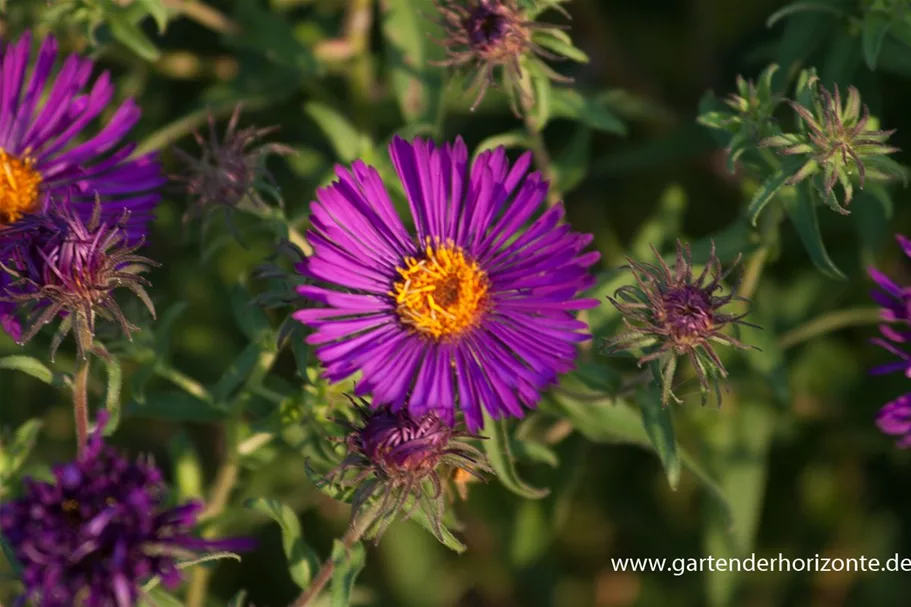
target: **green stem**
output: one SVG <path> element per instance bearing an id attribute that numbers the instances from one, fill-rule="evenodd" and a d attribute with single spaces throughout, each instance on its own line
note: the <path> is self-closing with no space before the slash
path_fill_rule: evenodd
<path id="1" fill-rule="evenodd" d="M 529 138 L 529 145 L 535 160 L 535 164 L 545 180 L 550 183 L 547 200 L 549 207 L 557 204 L 561 199 L 561 194 L 557 188 L 551 158 L 546 146 L 542 133 L 532 114 L 533 106 L 532 100 L 520 95 L 521 99 L 523 119 Z"/>
<path id="2" fill-rule="evenodd" d="M 303 592 L 289 607 L 306 607 L 312 604 L 319 596 L 332 577 L 335 566 L 334 560 L 330 558 L 325 561 L 311 583 Z M 376 520 L 378 512 L 378 507 L 375 503 L 371 508 L 367 510 L 360 516 L 353 520 L 341 540 L 345 548 L 349 550 L 357 543 L 370 528 Z"/>
<path id="3" fill-rule="evenodd" d="M 200 521 L 213 519 L 223 513 L 228 504 L 239 476 L 239 449 L 237 429 L 241 421 L 243 399 L 240 395 L 231 405 L 232 416 L 224 426 L 225 439 L 228 446 L 228 452 L 217 473 L 211 488 L 207 506 L 200 517 Z M 187 607 L 203 607 L 207 596 L 212 570 L 198 566 L 193 573 L 187 595 Z M 266 350 L 261 353 L 257 363 L 246 382 L 244 392 L 252 391 L 260 386 L 274 364 L 278 353 L 273 350 Z M 207 538 L 217 536 L 220 530 L 218 524 L 211 524 L 204 534 Z"/>
<path id="4" fill-rule="evenodd" d="M 88 408 L 88 400 L 87 396 L 90 365 L 90 359 L 87 351 L 85 357 L 77 360 L 73 389 L 73 401 L 76 433 L 77 437 L 77 453 L 81 456 L 86 447 L 88 440 L 89 417 Z"/>
<path id="5" fill-rule="evenodd" d="M 214 31 L 224 34 L 231 35 L 240 33 L 242 27 L 223 13 L 199 0 L 164 0 L 164 5 L 191 20 Z"/>
<path id="6" fill-rule="evenodd" d="M 240 103 L 246 108 L 253 109 L 268 105 L 269 99 L 262 97 L 254 97 L 242 100 L 233 100 L 217 105 L 196 110 L 156 131 L 144 139 L 133 153 L 132 157 L 136 157 L 153 151 L 160 150 L 171 145 L 178 140 L 196 130 L 208 121 L 210 113 L 217 118 L 229 116 Z"/>
<path id="7" fill-rule="evenodd" d="M 782 335 L 779 340 L 779 346 L 783 349 L 791 348 L 817 336 L 822 335 L 847 327 L 874 324 L 882 321 L 880 307 L 862 307 L 830 312 L 814 319 Z"/>
<path id="8" fill-rule="evenodd" d="M 160 364 L 154 365 L 154 372 L 159 376 L 169 381 L 189 394 L 205 402 L 212 403 L 212 398 L 207 389 L 201 383 L 178 370 L 166 365 Z"/>

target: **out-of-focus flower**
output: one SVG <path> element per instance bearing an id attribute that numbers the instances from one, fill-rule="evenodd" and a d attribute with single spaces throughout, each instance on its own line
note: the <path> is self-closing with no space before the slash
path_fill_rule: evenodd
<path id="1" fill-rule="evenodd" d="M 446 50 L 449 58 L 438 64 L 458 68 L 466 67 L 476 69 L 476 74 L 470 81 L 470 87 L 479 91 L 471 107 L 472 111 L 480 104 L 490 85 L 498 83 L 496 71 L 500 71 L 499 81 L 508 97 L 513 112 L 519 115 L 522 108 L 533 103 L 533 93 L 524 62 L 534 58 L 536 68 L 553 80 L 566 83 L 573 80 L 557 73 L 537 58 L 560 60 L 560 56 L 551 52 L 535 40 L 535 32 L 562 32 L 559 26 L 539 23 L 530 18 L 515 0 L 472 0 L 468 2 L 449 0 L 434 0 L 447 36 L 438 43 Z M 571 47 L 568 41 L 560 38 L 567 48 Z"/>
<path id="2" fill-rule="evenodd" d="M 131 158 L 136 143 L 120 144 L 140 116 L 140 110 L 132 100 L 125 101 L 101 130 L 94 134 L 86 133 L 86 127 L 110 106 L 115 91 L 109 74 L 105 71 L 88 87 L 94 68 L 93 61 L 74 54 L 67 57 L 55 75 L 51 76 L 57 55 L 57 42 L 50 36 L 43 41 L 35 61 L 30 63 L 31 37 L 27 32 L 17 42 L 0 46 L 0 74 L 3 83 L 0 99 L 0 260 L 8 259 L 11 242 L 21 236 L 25 219 L 46 213 L 50 199 L 66 200 L 85 221 L 90 217 L 96 200 L 101 198 L 103 219 L 107 222 L 121 217 L 129 209 L 129 218 L 122 228 L 129 242 L 137 242 L 144 236 L 159 196 L 157 190 L 165 181 L 154 153 Z M 0 326 L 14 337 L 21 336 L 21 327 L 13 316 L 14 306 L 0 303 Z M 0 288 L 7 279 L 0 277 Z"/>
<path id="3" fill-rule="evenodd" d="M 337 168 L 338 181 L 317 191 L 318 200 L 311 205 L 313 227 L 308 237 L 315 253 L 296 267 L 303 275 L 327 284 L 298 286 L 297 293 L 322 306 L 298 310 L 293 317 L 317 330 L 308 339 L 325 367 L 325 377 L 336 382 L 361 371 L 356 395 L 374 394 L 374 405 L 406 406 L 415 418 L 433 411 L 446 423 L 454 424 L 457 406 L 464 414 L 469 429 L 475 431 L 483 425 L 482 406 L 494 418 L 523 415 L 523 406 L 535 406 L 543 389 L 556 382 L 558 374 L 572 370 L 578 343 L 588 339 L 587 325 L 574 317 L 573 311 L 596 306 L 598 300 L 578 298 L 578 294 L 594 283 L 588 268 L 600 258 L 597 252 L 583 252 L 593 237 L 574 232 L 562 221 L 565 209 L 558 203 L 533 220 L 549 189 L 538 172 L 526 175 L 532 158 L 526 153 L 511 168 L 503 147 L 481 153 L 469 168 L 467 148 L 462 140 L 440 147 L 418 138 L 412 144 L 396 137 L 389 150 L 406 193 L 418 233 L 412 237 L 405 229 L 377 171 L 358 160 L 351 169 Z"/>
<path id="4" fill-rule="evenodd" d="M 720 403 L 719 380 L 727 378 L 727 371 L 713 347 L 713 343 L 745 348 L 750 347 L 723 332 L 730 325 L 756 326 L 743 320 L 747 312 L 736 314 L 722 311 L 730 302 L 747 300 L 732 293 L 721 294 L 723 281 L 737 265 L 737 260 L 727 272 L 722 272 L 722 266 L 715 254 L 714 245 L 702 272 L 695 278 L 692 269 L 692 256 L 688 246 L 678 241 L 675 265 L 672 270 L 655 250 L 658 266 L 628 259 L 636 284 L 621 287 L 608 299 L 622 315 L 627 331 L 608 340 L 605 345 L 606 352 L 613 353 L 623 350 L 642 350 L 639 365 L 655 360 L 663 386 L 662 403 L 666 404 L 670 399 L 681 402 L 672 391 L 678 356 L 687 356 L 698 376 L 703 403 L 712 387 Z"/>
<path id="5" fill-rule="evenodd" d="M 816 75 L 812 74 L 802 88 L 809 101 L 806 105 L 792 101 L 788 102 L 800 118 L 800 133 L 787 133 L 766 138 L 760 145 L 779 149 L 778 153 L 787 156 L 794 155 L 803 162 L 785 183 L 794 185 L 810 177 L 816 177 L 816 185 L 827 205 L 841 214 L 849 214 L 845 207 L 852 201 L 855 179 L 862 190 L 867 180 L 884 181 L 905 176 L 905 170 L 897 163 L 886 157 L 900 149 L 885 143 L 895 130 L 878 130 L 874 124 L 867 106 L 862 104 L 859 92 L 853 86 L 849 88 L 847 100 L 843 104 L 837 84 L 833 95 L 820 84 Z M 836 183 L 842 185 L 843 201 L 839 201 L 835 194 Z"/>
<path id="6" fill-rule="evenodd" d="M 433 412 L 414 418 L 406 409 L 395 412 L 385 407 L 372 411 L 364 400 L 355 406 L 360 419 L 354 424 L 345 424 L 348 434 L 344 440 L 347 450 L 346 458 L 326 476 L 326 482 L 334 482 L 343 487 L 355 487 L 353 505 L 353 521 L 372 497 L 379 496 L 375 523 L 377 542 L 399 512 L 408 506 L 404 513 L 406 519 L 419 507 L 427 515 L 438 538 L 442 537 L 443 487 L 440 470 L 459 470 L 483 481 L 482 472 L 491 472 L 482 453 L 464 440 L 474 438 L 470 433 L 454 430 Z M 353 478 L 343 479 L 349 469 L 357 472 Z"/>
<path id="7" fill-rule="evenodd" d="M 260 143 L 261 138 L 278 130 L 277 126 L 264 128 L 250 127 L 238 130 L 237 126 L 242 108 L 239 104 L 231 116 L 223 138 L 219 141 L 213 114 L 209 113 L 209 137 L 207 141 L 199 132 L 194 132 L 194 136 L 201 150 L 201 157 L 197 158 L 179 149 L 173 149 L 179 159 L 185 163 L 184 171 L 174 177 L 190 197 L 191 205 L 184 216 L 185 222 L 212 209 L 221 208 L 229 212 L 245 201 L 259 208 L 268 207 L 260 192 L 270 192 L 280 205 L 282 200 L 274 179 L 265 166 L 265 159 L 272 154 L 284 155 L 294 153 L 293 148 L 277 143 Z"/>
<path id="8" fill-rule="evenodd" d="M 873 368 L 870 372 L 877 375 L 898 372 L 904 373 L 906 377 L 911 378 L 911 353 L 907 352 L 907 344 L 911 339 L 911 288 L 901 287 L 875 268 L 871 267 L 867 271 L 880 290 L 871 291 L 872 299 L 882 306 L 881 317 L 888 323 L 880 326 L 881 337 L 870 340 L 899 358 L 898 360 Z M 905 394 L 884 406 L 877 417 L 878 426 L 884 433 L 900 437 L 898 445 L 904 448 L 911 447 L 911 394 Z M 896 235 L 897 239 L 905 254 L 911 258 L 911 241 L 901 235 Z"/>
<path id="9" fill-rule="evenodd" d="M 154 307 L 144 287 L 149 283 L 142 275 L 157 263 L 134 253 L 142 246 L 142 240 L 129 244 L 129 214 L 127 210 L 117 223 L 104 223 L 101 204 L 97 204 L 94 213 L 86 224 L 72 205 L 52 203 L 47 214 L 23 220 L 28 227 L 28 236 L 16 239 L 8 247 L 10 258 L 0 264 L 12 280 L 0 293 L 0 299 L 21 307 L 30 317 L 19 342 L 26 343 L 45 325 L 62 316 L 60 325 L 51 345 L 51 358 L 69 331 L 73 332 L 80 357 L 86 357 L 95 332 L 96 317 L 117 322 L 128 337 L 136 328 L 124 315 L 113 296 L 114 290 L 123 287 L 133 292 L 154 316 Z"/>
<path id="10" fill-rule="evenodd" d="M 22 497 L 0 505 L 0 529 L 22 569 L 22 582 L 25 587 L 24 599 L 39 607 L 71 607 L 75 605 L 98 607 L 127 607 L 136 604 L 143 583 L 157 576 L 166 587 L 174 588 L 181 582 L 179 563 L 202 552 L 249 550 L 253 542 L 243 539 L 211 541 L 193 537 L 192 532 L 203 504 L 193 502 L 170 508 L 165 503 L 165 488 L 160 471 L 148 460 L 131 461 L 103 442 L 102 430 L 107 420 L 106 412 L 98 415 L 98 427 L 90 438 L 87 448 L 75 461 L 53 467 L 54 481 L 48 482 L 25 479 Z"/>

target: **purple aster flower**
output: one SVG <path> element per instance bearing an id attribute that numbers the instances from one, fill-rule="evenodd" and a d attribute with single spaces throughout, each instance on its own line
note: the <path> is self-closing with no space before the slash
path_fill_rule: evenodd
<path id="1" fill-rule="evenodd" d="M 0 268 L 5 270 L 10 281 L 0 293 L 0 299 L 19 304 L 30 316 L 26 330 L 17 337 L 21 344 L 29 341 L 45 325 L 62 316 L 61 323 L 51 345 L 52 359 L 61 342 L 72 329 L 80 357 L 86 356 L 94 335 L 96 318 L 116 321 L 128 337 L 137 328 L 126 319 L 112 295 L 121 286 L 134 292 L 154 317 L 154 307 L 144 287 L 150 283 L 141 275 L 157 263 L 134 253 L 142 246 L 142 240 L 128 245 L 129 212 L 125 211 L 120 221 L 110 224 L 102 223 L 102 207 L 99 203 L 86 224 L 73 206 L 53 201 L 46 215 L 28 217 L 21 222 L 28 227 L 27 236 L 12 239 L 8 246 L 9 259 L 0 263 Z"/>
<path id="2" fill-rule="evenodd" d="M 563 27 L 531 21 L 515 0 L 474 0 L 468 1 L 434 0 L 447 38 L 438 42 L 446 51 L 449 57 L 438 65 L 460 68 L 467 66 L 478 70 L 469 87 L 479 91 L 470 109 L 475 109 L 483 99 L 490 85 L 495 83 L 497 68 L 501 73 L 501 80 L 515 114 L 520 115 L 519 106 L 528 107 L 533 101 L 533 94 L 523 75 L 523 63 L 529 56 L 553 60 L 562 59 L 533 41 L 535 31 L 560 31 Z M 552 80 L 569 84 L 573 80 L 555 72 L 541 61 L 536 60 L 538 69 Z M 561 7 L 553 5 L 565 14 Z M 523 103 L 517 103 L 517 96 Z"/>
<path id="3" fill-rule="evenodd" d="M 417 232 L 408 234 L 377 171 L 358 160 L 350 171 L 338 166 L 336 182 L 317 191 L 309 240 L 315 253 L 296 267 L 305 276 L 328 284 L 298 286 L 298 293 L 321 306 L 299 310 L 293 317 L 317 330 L 308 339 L 325 367 L 325 377 L 334 382 L 361 372 L 356 395 L 373 394 L 374 406 L 391 405 L 393 412 L 406 406 L 414 417 L 433 411 L 446 423 L 453 424 L 458 406 L 472 432 L 483 425 L 482 406 L 494 418 L 523 415 L 523 406 L 535 406 L 543 389 L 556 382 L 558 374 L 572 370 L 578 343 L 589 339 L 585 323 L 574 318 L 573 311 L 598 305 L 596 300 L 576 298 L 595 281 L 587 269 L 599 259 L 599 253 L 582 251 L 593 239 L 561 223 L 565 209 L 559 203 L 533 220 L 547 194 L 548 185 L 537 172 L 528 174 L 531 154 L 523 154 L 511 168 L 504 147 L 482 152 L 470 167 L 467 148 L 461 139 L 441 147 L 417 138 L 412 144 L 395 137 L 389 151 L 406 194 Z"/>
<path id="4" fill-rule="evenodd" d="M 0 259 L 6 259 L 9 245 L 27 217 L 46 213 L 50 199 L 67 200 L 85 220 L 92 214 L 95 200 L 101 198 L 104 218 L 120 218 L 126 209 L 130 212 L 124 231 L 131 242 L 138 241 L 145 233 L 159 196 L 156 190 L 165 182 L 154 154 L 131 158 L 136 143 L 120 144 L 141 114 L 133 100 L 124 101 L 103 128 L 93 135 L 85 129 L 108 108 L 115 93 L 109 73 L 104 72 L 89 84 L 94 68 L 93 61 L 74 54 L 67 57 L 55 75 L 51 75 L 57 56 L 57 42 L 50 35 L 42 43 L 35 60 L 31 62 L 31 35 L 27 32 L 17 42 L 0 46 L 0 72 L 3 84 L 0 94 L 0 253 Z M 17 321 L 10 316 L 13 308 L 7 305 L 0 307 L 0 325 L 14 336 L 20 330 Z"/>
<path id="5" fill-rule="evenodd" d="M 877 375 L 902 371 L 906 377 L 911 378 L 911 355 L 906 350 L 906 345 L 911 339 L 911 288 L 899 286 L 877 269 L 870 267 L 867 272 L 880 289 L 871 291 L 872 298 L 882 307 L 881 316 L 887 323 L 880 326 L 881 337 L 872 339 L 872 343 L 876 344 L 898 357 L 897 361 L 873 368 L 870 372 Z M 877 424 L 884 433 L 901 437 L 897 445 L 904 448 L 911 447 L 911 394 L 906 394 L 883 406 L 877 417 Z M 906 256 L 911 257 L 911 241 L 901 235 L 895 235 Z"/>
<path id="6" fill-rule="evenodd" d="M 348 455 L 335 469 L 329 472 L 323 482 L 337 484 L 342 487 L 354 487 L 352 519 L 356 518 L 367 501 L 375 495 L 380 495 L 376 526 L 376 542 L 410 499 L 404 518 L 408 518 L 416 507 L 421 507 L 428 517 L 438 538 L 442 538 L 443 484 L 440 474 L 441 468 L 458 471 L 483 481 L 482 472 L 491 472 L 482 453 L 464 440 L 476 437 L 469 433 L 455 430 L 439 418 L 434 411 L 414 418 L 405 409 L 394 413 L 386 407 L 371 411 L 367 402 L 352 400 L 360 419 L 354 424 L 339 422 L 349 431 L 344 440 Z M 343 480 L 347 470 L 357 470 L 355 478 Z"/>
<path id="7" fill-rule="evenodd" d="M 98 415 L 98 427 L 91 437 L 87 448 L 75 461 L 54 467 L 52 483 L 25 478 L 22 497 L 0 506 L 0 529 L 21 565 L 25 591 L 22 601 L 29 600 L 37 607 L 128 607 L 136 603 L 143 583 L 157 576 L 166 587 L 172 588 L 179 584 L 181 576 L 178 564 L 187 557 L 193 558 L 200 553 L 220 550 L 243 551 L 252 548 L 252 542 L 244 539 L 210 541 L 194 537 L 191 533 L 203 504 L 192 502 L 171 508 L 165 505 L 165 487 L 161 473 L 149 460 L 131 461 L 103 442 L 102 430 L 107 420 L 106 412 Z"/>
<path id="8" fill-rule="evenodd" d="M 625 350 L 642 350 L 639 366 L 655 360 L 663 386 L 662 403 L 666 404 L 671 399 L 681 402 L 673 393 L 673 381 L 679 355 L 688 357 L 699 379 L 703 403 L 712 384 L 720 403 L 719 379 L 727 378 L 727 371 L 713 347 L 713 342 L 745 349 L 749 347 L 723 332 L 731 325 L 757 326 L 743 320 L 747 312 L 738 314 L 726 312 L 721 309 L 735 301 L 749 301 L 730 292 L 721 295 L 723 281 L 736 266 L 739 259 L 725 272 L 715 254 L 714 243 L 708 260 L 699 276 L 695 278 L 692 271 L 692 256 L 689 247 L 678 241 L 674 269 L 670 268 L 656 251 L 652 249 L 658 261 L 657 266 L 628 259 L 636 284 L 621 287 L 608 299 L 622 315 L 627 331 L 606 341 L 605 348 L 609 354 Z"/>

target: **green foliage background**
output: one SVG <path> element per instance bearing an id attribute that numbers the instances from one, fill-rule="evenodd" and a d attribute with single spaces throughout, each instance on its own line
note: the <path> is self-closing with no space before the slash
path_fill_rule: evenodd
<path id="1" fill-rule="evenodd" d="M 467 552 L 457 556 L 413 523 L 394 525 L 378 547 L 370 546 L 353 596 L 359 604 L 408 607 L 835 606 L 906 606 L 910 575 L 898 573 L 626 573 L 612 570 L 611 557 L 771 556 L 911 557 L 911 459 L 872 423 L 879 406 L 909 389 L 902 375 L 870 378 L 865 370 L 885 357 L 866 341 L 875 333 L 864 266 L 873 262 L 900 282 L 911 278 L 891 233 L 909 231 L 908 191 L 893 187 L 894 216 L 870 229 L 821 208 L 818 216 L 829 254 L 849 280 L 830 279 L 812 264 L 791 224 L 784 224 L 754 297 L 754 319 L 765 331 L 744 338 L 763 352 L 728 357 L 733 383 L 722 408 L 698 407 L 698 398 L 672 410 L 679 448 L 649 439 L 632 409 L 610 404 L 616 369 L 633 368 L 590 349 L 583 353 L 583 374 L 568 379 L 527 423 L 514 447 L 522 477 L 469 485 L 469 501 L 456 504 Z M 799 67 L 815 66 L 826 83 L 854 84 L 899 147 L 910 148 L 911 49 L 887 36 L 875 72 L 864 63 L 859 22 L 825 12 L 796 11 L 767 28 L 766 19 L 782 6 L 773 0 L 655 0 L 637 3 L 576 0 L 568 3 L 572 40 L 591 60 L 554 66 L 575 78 L 574 92 L 555 86 L 547 97 L 550 120 L 543 133 L 572 224 L 593 234 L 602 256 L 598 295 L 607 295 L 623 281 L 614 271 L 628 254 L 647 260 L 649 243 L 667 251 L 676 236 L 703 245 L 713 236 L 725 262 L 755 249 L 758 241 L 738 220 L 758 183 L 727 169 L 727 157 L 709 131 L 696 123 L 700 98 L 711 88 L 719 98 L 734 90 L 736 74 L 754 78 L 773 61 L 792 76 Z M 237 101 L 245 102 L 242 124 L 281 125 L 273 139 L 293 146 L 296 156 L 271 160 L 291 224 L 305 229 L 307 205 L 336 162 L 384 162 L 384 143 L 394 134 L 432 134 L 444 141 L 463 134 L 472 149 L 485 142 L 524 147 L 528 136 L 495 90 L 474 114 L 466 111 L 471 100 L 427 62 L 441 54 L 426 38 L 432 2 L 414 0 L 221 0 L 210 5 L 242 26 L 243 33 L 230 33 L 212 14 L 152 1 L 121 4 L 80 0 L 49 3 L 7 0 L 3 26 L 8 38 L 37 23 L 61 37 L 63 46 L 94 54 L 116 76 L 120 96 L 135 95 L 144 111 L 137 135 L 149 148 L 172 143 L 195 152 L 189 129 L 204 125 L 205 107 L 226 118 Z M 163 264 L 151 276 L 160 319 L 123 352 L 125 412 L 115 442 L 133 452 L 152 452 L 184 496 L 205 494 L 228 447 L 216 413 L 146 369 L 157 361 L 215 389 L 232 364 L 256 368 L 247 343 L 272 334 L 284 311 L 270 312 L 267 325 L 238 326 L 249 308 L 224 303 L 262 293 L 269 287 L 251 273 L 274 249 L 274 238 L 245 215 L 237 219 L 244 247 L 220 224 L 205 244 L 180 224 L 185 202 L 177 193 L 162 203 L 147 254 Z M 299 592 L 289 572 L 278 525 L 242 506 L 245 498 L 274 498 L 298 513 L 303 539 L 325 557 L 347 523 L 348 509 L 317 491 L 304 473 L 303 452 L 277 440 L 241 462 L 238 488 L 220 524 L 224 532 L 256 534 L 262 545 L 241 563 L 225 562 L 215 571 L 208 604 L 221 607 L 242 588 L 258 607 L 287 605 Z M 70 406 L 57 385 L 0 369 L 0 425 L 16 428 L 33 417 L 43 420 L 42 436 L 25 472 L 41 474 L 43 464 L 70 458 L 74 446 Z M 272 389 L 305 395 L 282 402 L 284 416 L 326 401 L 322 386 L 304 386 L 291 352 L 282 351 L 275 362 Z M 818 333 L 808 340 L 795 330 L 832 311 L 859 309 L 863 324 Z M 617 320 L 607 303 L 588 318 L 601 338 L 617 330 Z M 526 499 L 503 486 L 512 482 L 551 489 L 543 499 Z M 23 350 L 3 337 L 0 353 L 44 357 L 41 343 Z M 359 11 L 371 19 L 345 41 L 345 16 Z M 66 347 L 52 368 L 61 373 L 73 369 Z M 163 326 L 169 307 L 185 302 L 168 333 Z M 0 580 L 0 604 L 11 600 L 15 588 Z M 163 156 L 171 171 L 180 169 L 167 149 Z M 97 47 L 85 35 L 96 24 Z M 562 22 L 552 10 L 541 19 Z"/>

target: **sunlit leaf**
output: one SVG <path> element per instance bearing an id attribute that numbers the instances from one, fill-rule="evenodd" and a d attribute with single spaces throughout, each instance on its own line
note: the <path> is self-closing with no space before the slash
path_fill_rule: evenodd
<path id="1" fill-rule="evenodd" d="M 548 494 L 549 490 L 536 488 L 529 485 L 519 477 L 510 447 L 510 442 L 506 420 L 493 420 L 485 408 L 484 413 L 484 436 L 488 439 L 483 441 L 483 445 L 490 464 L 495 471 L 498 479 L 509 490 L 523 497 L 533 499 L 540 499 Z"/>
<path id="2" fill-rule="evenodd" d="M 334 566 L 331 587 L 331 607 L 348 607 L 351 603 L 352 590 L 357 577 L 365 565 L 366 559 L 366 550 L 362 543 L 358 542 L 349 548 L 339 540 L 334 541 L 331 558 Z"/>
<path id="3" fill-rule="evenodd" d="M 281 529 L 282 537 L 282 543 L 288 564 L 289 572 L 295 583 L 302 589 L 309 585 L 313 575 L 319 567 L 319 561 L 315 553 L 303 540 L 301 526 L 296 513 L 289 507 L 275 500 L 260 498 L 245 501 L 246 507 L 266 514 L 278 523 Z"/>

